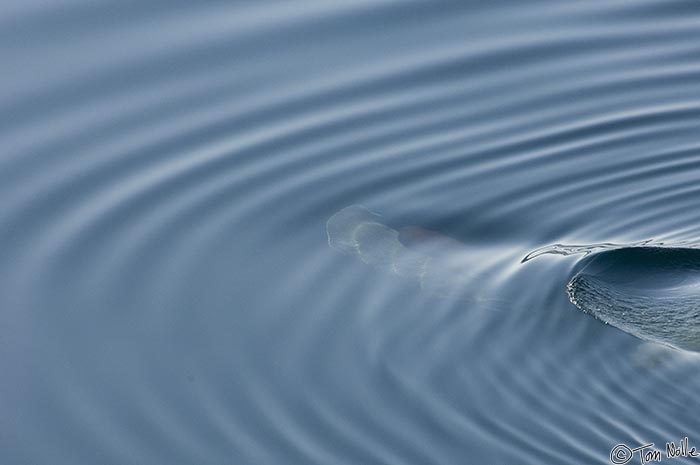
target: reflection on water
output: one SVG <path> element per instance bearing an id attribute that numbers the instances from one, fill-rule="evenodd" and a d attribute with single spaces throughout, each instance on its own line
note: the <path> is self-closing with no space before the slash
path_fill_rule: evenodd
<path id="1" fill-rule="evenodd" d="M 700 241 L 700 6 L 691 0 L 482 2 L 356 1 L 240 2 L 0 1 L 0 368 L 0 465 L 179 464 L 606 464 L 613 445 L 659 443 L 700 433 L 696 410 L 700 361 L 689 351 L 666 349 L 664 344 L 697 351 L 694 248 Z M 587 317 L 569 302 L 565 289 L 572 276 L 571 294 L 580 307 L 612 325 Z"/>

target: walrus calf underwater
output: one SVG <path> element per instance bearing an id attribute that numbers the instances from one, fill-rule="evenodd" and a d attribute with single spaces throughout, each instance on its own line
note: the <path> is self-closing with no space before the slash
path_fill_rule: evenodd
<path id="1" fill-rule="evenodd" d="M 465 246 L 458 241 L 437 233 L 417 227 L 407 227 L 395 229 L 386 224 L 386 220 L 380 215 L 360 205 L 351 205 L 335 213 L 326 223 L 326 231 L 330 247 L 348 255 L 354 255 L 368 265 L 386 272 L 418 282 L 421 288 L 442 296 L 460 294 L 473 278 L 466 270 L 463 250 Z"/>

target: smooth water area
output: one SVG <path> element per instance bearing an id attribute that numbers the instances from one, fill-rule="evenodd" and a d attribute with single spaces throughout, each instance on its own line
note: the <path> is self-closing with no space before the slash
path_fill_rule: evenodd
<path id="1" fill-rule="evenodd" d="M 700 251 L 700 4 L 696 0 L 531 2 L 368 1 L 226 2 L 1 1 L 0 5 L 0 465 L 436 464 L 609 464 L 613 446 L 676 443 L 684 437 L 700 448 Z"/>

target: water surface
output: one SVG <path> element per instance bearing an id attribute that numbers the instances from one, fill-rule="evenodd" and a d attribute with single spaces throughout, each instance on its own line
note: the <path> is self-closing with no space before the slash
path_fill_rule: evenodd
<path id="1" fill-rule="evenodd" d="M 0 4 L 0 355 L 0 464 L 141 464 L 606 464 L 613 446 L 700 440 L 698 358 L 685 348 L 695 349 L 696 255 L 680 262 L 615 252 L 617 245 L 688 247 L 700 241 L 700 7 L 697 1 L 453 2 L 390 1 L 204 2 L 161 1 L 43 2 L 33 0 Z M 666 330 L 617 315 L 624 305 L 636 308 L 641 295 L 651 295 L 655 317 L 667 297 L 685 302 Z M 623 267 L 579 278 L 603 293 L 573 293 L 606 312 L 593 318 L 568 301 L 567 286 L 585 264 L 619 258 Z M 374 226 L 362 226 L 344 247 L 329 246 L 328 220 L 350 206 L 362 206 Z M 586 255 L 560 244 L 603 245 Z M 623 286 L 627 276 L 644 285 Z"/>

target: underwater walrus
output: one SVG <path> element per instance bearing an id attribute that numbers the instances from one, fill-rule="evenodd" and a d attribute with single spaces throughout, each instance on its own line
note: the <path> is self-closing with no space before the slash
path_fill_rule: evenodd
<path id="1" fill-rule="evenodd" d="M 462 292 L 473 277 L 465 271 L 463 250 L 465 246 L 458 241 L 437 233 L 417 227 L 407 227 L 397 230 L 388 226 L 382 216 L 360 205 L 351 205 L 334 214 L 327 222 L 326 231 L 330 247 L 349 255 L 357 256 L 365 263 L 386 272 L 417 281 L 423 289 L 445 296 Z"/>

